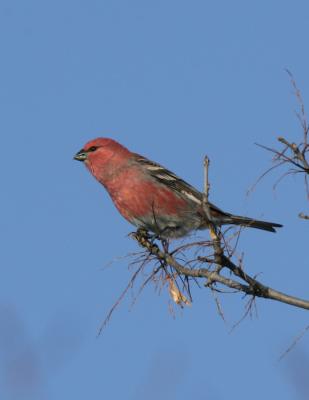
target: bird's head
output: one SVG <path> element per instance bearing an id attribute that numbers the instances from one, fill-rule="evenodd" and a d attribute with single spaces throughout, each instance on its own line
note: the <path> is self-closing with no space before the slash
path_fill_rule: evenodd
<path id="1" fill-rule="evenodd" d="M 114 140 L 109 138 L 96 138 L 86 143 L 82 149 L 74 155 L 74 159 L 85 163 L 85 164 L 90 171 L 97 179 L 101 178 L 102 179 L 105 174 L 110 175 L 114 169 L 121 165 L 124 160 L 128 157 L 130 153 L 129 150 Z"/>

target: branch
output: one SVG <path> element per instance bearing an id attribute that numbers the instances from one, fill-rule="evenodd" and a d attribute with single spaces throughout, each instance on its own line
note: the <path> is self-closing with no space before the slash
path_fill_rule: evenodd
<path id="1" fill-rule="evenodd" d="M 267 147 L 259 144 L 257 145 L 274 154 L 273 160 L 274 165 L 261 175 L 257 182 L 258 182 L 267 174 L 271 171 L 283 165 L 289 166 L 288 170 L 282 175 L 274 186 L 274 190 L 278 183 L 284 178 L 289 175 L 302 174 L 304 178 L 304 184 L 307 197 L 309 201 L 309 186 L 308 182 L 309 170 L 309 148 L 308 139 L 309 127 L 306 116 L 304 103 L 302 98 L 301 93 L 291 72 L 287 70 L 287 72 L 290 78 L 299 109 L 296 114 L 301 126 L 303 137 L 299 144 L 292 142 L 281 136 L 280 135 L 277 139 L 284 147 L 280 149 Z M 309 219 L 301 213 L 298 217 L 305 219 Z"/>
<path id="2" fill-rule="evenodd" d="M 292 163 L 300 169 L 309 174 L 309 164 L 305 157 L 306 152 L 300 151 L 299 147 L 302 145 L 298 146 L 294 143 L 289 143 L 286 139 L 282 137 L 278 137 L 277 140 L 286 146 L 290 150 L 293 155 L 293 159 L 289 158 L 287 158 L 288 161 Z M 298 160 L 300 162 L 295 162 L 294 160 Z"/>
<path id="3" fill-rule="evenodd" d="M 223 255 L 216 259 L 216 264 L 218 264 L 229 269 L 234 275 L 246 283 L 245 284 L 233 279 L 223 276 L 220 272 L 214 271 L 204 268 L 193 269 L 185 267 L 174 259 L 170 254 L 161 250 L 157 244 L 151 243 L 151 241 L 140 232 L 132 233 L 133 238 L 152 255 L 164 262 L 176 270 L 178 274 L 188 277 L 197 278 L 205 278 L 212 283 L 219 283 L 225 286 L 251 296 L 274 300 L 288 304 L 297 307 L 305 309 L 309 309 L 309 301 L 285 294 L 262 284 L 262 283 L 248 275 L 239 267 L 224 255 Z M 200 258 L 201 261 L 208 262 L 214 261 L 208 258 L 204 259 Z M 207 282 L 205 286 L 209 286 Z"/>

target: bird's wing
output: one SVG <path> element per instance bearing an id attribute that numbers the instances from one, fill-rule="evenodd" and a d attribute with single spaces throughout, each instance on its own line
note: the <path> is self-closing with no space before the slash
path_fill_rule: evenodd
<path id="1" fill-rule="evenodd" d="M 144 157 L 136 154 L 134 156 L 134 161 L 140 165 L 143 165 L 147 170 L 151 177 L 152 177 L 158 182 L 166 186 L 175 192 L 181 197 L 188 201 L 188 200 L 198 206 L 201 206 L 203 201 L 203 194 L 188 183 L 161 165 L 152 161 L 151 161 Z M 212 212 L 218 215 L 225 216 L 230 215 L 209 202 L 209 206 Z"/>

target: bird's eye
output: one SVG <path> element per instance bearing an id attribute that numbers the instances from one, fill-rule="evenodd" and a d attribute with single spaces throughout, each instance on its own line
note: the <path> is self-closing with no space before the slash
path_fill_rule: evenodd
<path id="1" fill-rule="evenodd" d="M 88 152 L 92 152 L 96 150 L 97 148 L 97 146 L 91 146 L 88 150 Z"/>

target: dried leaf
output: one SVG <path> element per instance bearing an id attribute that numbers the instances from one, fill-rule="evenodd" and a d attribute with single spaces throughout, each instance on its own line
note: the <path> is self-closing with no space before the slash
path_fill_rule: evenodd
<path id="1" fill-rule="evenodd" d="M 184 305 L 191 306 L 191 303 L 186 297 L 178 288 L 175 282 L 174 278 L 168 277 L 166 278 L 169 284 L 169 292 L 171 297 L 175 303 L 179 305 L 183 308 Z"/>

